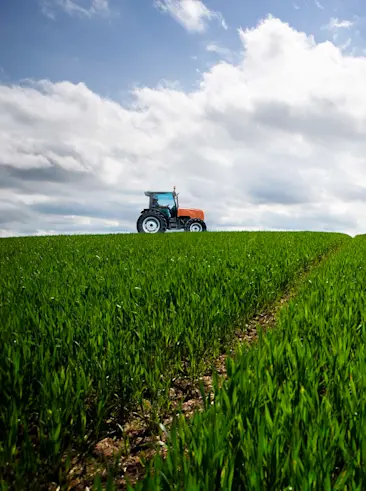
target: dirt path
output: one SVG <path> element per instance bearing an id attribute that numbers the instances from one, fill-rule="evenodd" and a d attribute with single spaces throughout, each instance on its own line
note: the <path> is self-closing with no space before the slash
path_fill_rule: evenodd
<path id="1" fill-rule="evenodd" d="M 67 477 L 68 484 L 67 489 L 75 491 L 91 489 L 94 478 L 99 473 L 102 482 L 107 480 L 108 469 L 113 472 L 115 485 L 121 490 L 126 489 L 126 478 L 130 483 L 135 483 L 145 475 L 145 463 L 151 459 L 159 452 L 166 455 L 165 433 L 151 423 L 153 419 L 151 409 L 147 402 L 144 410 L 139 413 L 133 413 L 131 418 L 121 429 L 125 438 L 121 439 L 106 438 L 100 441 L 94 448 L 90 456 L 79 456 L 72 461 L 72 466 Z M 275 327 L 277 318 L 281 309 L 287 305 L 307 279 L 308 275 L 320 264 L 339 251 L 343 244 L 313 262 L 309 267 L 298 275 L 279 299 L 261 312 L 252 317 L 242 329 L 236 331 L 231 347 L 214 361 L 213 366 L 222 381 L 227 377 L 226 368 L 226 358 L 234 354 L 238 346 L 245 344 L 249 345 L 256 341 L 259 329 L 265 330 Z M 167 430 L 171 426 L 175 414 L 180 410 L 188 418 L 192 416 L 195 411 L 203 409 L 203 401 L 200 388 L 202 382 L 206 394 L 213 393 L 213 372 L 211 367 L 194 384 L 187 378 L 175 379 L 170 390 L 170 412 L 162 416 L 162 424 Z M 47 488 L 54 491 L 61 488 L 52 485 Z"/>

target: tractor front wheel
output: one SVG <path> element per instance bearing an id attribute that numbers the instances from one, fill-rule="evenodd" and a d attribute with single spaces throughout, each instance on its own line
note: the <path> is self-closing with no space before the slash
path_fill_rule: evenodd
<path id="1" fill-rule="evenodd" d="M 199 219 L 195 218 L 194 218 L 192 219 L 191 219 L 186 222 L 184 230 L 187 232 L 203 232 L 207 230 L 207 228 L 205 222 Z"/>
<path id="2" fill-rule="evenodd" d="M 137 221 L 137 231 L 140 233 L 164 233 L 167 229 L 168 226 L 166 218 L 160 213 L 153 210 L 145 212 L 141 214 Z"/>

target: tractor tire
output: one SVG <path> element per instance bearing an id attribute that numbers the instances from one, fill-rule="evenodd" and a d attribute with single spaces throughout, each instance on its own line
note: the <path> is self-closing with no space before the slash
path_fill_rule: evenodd
<path id="1" fill-rule="evenodd" d="M 185 232 L 205 232 L 207 229 L 205 222 L 197 218 L 192 218 L 194 219 L 189 219 L 186 223 L 184 228 Z"/>
<path id="2" fill-rule="evenodd" d="M 161 213 L 155 210 L 150 210 L 143 212 L 140 216 L 137 221 L 137 229 L 138 233 L 163 233 L 167 231 L 168 225 L 166 217 Z"/>

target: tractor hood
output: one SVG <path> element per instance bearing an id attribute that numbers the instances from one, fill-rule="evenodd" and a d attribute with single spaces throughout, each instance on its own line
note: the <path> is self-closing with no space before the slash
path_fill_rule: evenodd
<path id="1" fill-rule="evenodd" d="M 183 217 L 197 218 L 203 220 L 204 220 L 204 214 L 203 210 L 199 209 L 189 208 L 180 208 L 179 206 L 178 211 L 178 216 L 181 217 L 185 216 Z"/>

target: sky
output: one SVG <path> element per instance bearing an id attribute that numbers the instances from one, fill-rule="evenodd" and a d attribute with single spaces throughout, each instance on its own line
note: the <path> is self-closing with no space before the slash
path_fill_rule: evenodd
<path id="1" fill-rule="evenodd" d="M 360 0 L 260 0 L 256 3 L 242 0 L 2 0 L 0 4 L 0 237 L 32 235 L 136 232 L 136 220 L 147 203 L 144 190 L 170 190 L 176 185 L 182 206 L 204 208 L 208 230 L 305 230 L 342 232 L 354 235 L 366 232 L 366 5 Z"/>

